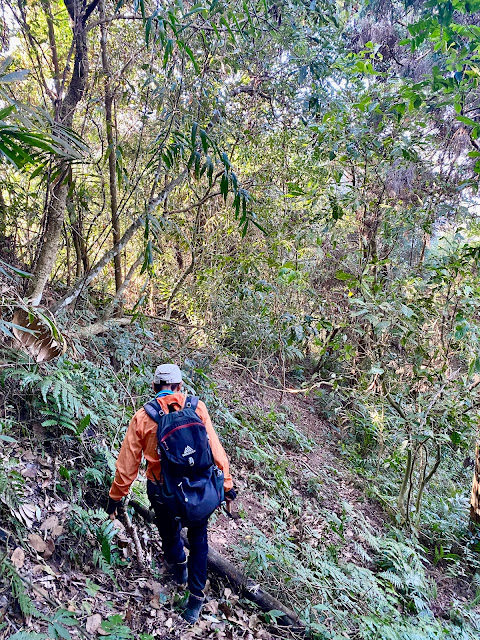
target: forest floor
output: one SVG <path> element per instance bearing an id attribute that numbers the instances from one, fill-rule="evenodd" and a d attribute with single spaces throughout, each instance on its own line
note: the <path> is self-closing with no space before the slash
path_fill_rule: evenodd
<path id="1" fill-rule="evenodd" d="M 326 508 L 341 518 L 345 502 L 367 522 L 376 536 L 385 534 L 389 523 L 393 525 L 392 516 L 386 513 L 380 503 L 369 497 L 364 478 L 352 473 L 341 456 L 341 435 L 338 429 L 316 411 L 312 399 L 302 394 L 277 391 L 254 384 L 248 374 L 230 370 L 228 366 L 216 369 L 215 376 L 219 382 L 218 391 L 227 406 L 231 400 L 231 390 L 235 389 L 235 395 L 264 411 L 268 411 L 280 404 L 288 410 L 291 419 L 306 436 L 313 439 L 316 444 L 312 451 L 304 453 L 288 452 L 284 454 L 290 463 L 290 473 L 296 477 L 298 487 L 302 487 L 306 474 L 312 478 L 321 478 L 321 498 L 315 497 L 322 507 Z M 210 538 L 213 546 L 225 556 L 236 559 L 232 549 L 243 541 L 249 530 L 245 525 L 250 520 L 267 535 L 270 531 L 271 512 L 265 500 L 248 486 L 248 479 L 241 477 L 246 489 L 239 495 L 239 502 L 243 503 L 247 518 L 233 521 L 222 515 L 211 528 Z M 432 611 L 439 617 L 447 617 L 455 601 L 468 602 L 474 594 L 471 583 L 458 576 L 446 573 L 441 566 L 436 566 L 432 563 L 425 568 L 437 586 L 436 598 L 431 602 Z M 362 533 L 347 527 L 339 553 L 339 561 L 364 563 L 356 552 L 355 541 L 362 541 Z M 338 536 L 319 513 L 318 519 L 311 524 L 318 535 L 319 548 L 324 549 L 338 542 Z M 290 533 L 295 536 L 294 527 Z"/>
<path id="2" fill-rule="evenodd" d="M 115 569 L 115 581 L 89 563 L 76 569 L 72 563 L 72 504 L 56 491 L 56 482 L 66 476 L 65 469 L 75 465 L 77 452 L 43 442 L 42 427 L 38 424 L 30 435 L 4 445 L 2 456 L 19 459 L 17 471 L 24 479 L 27 499 L 18 515 L 25 524 L 27 533 L 21 544 L 18 532 L 6 531 L 11 561 L 32 594 L 34 607 L 47 616 L 60 607 L 71 612 L 80 624 L 70 628 L 71 637 L 108 635 L 108 627 L 124 623 L 137 634 L 148 634 L 144 638 L 181 638 L 187 640 L 201 637 L 259 639 L 269 640 L 289 633 L 267 625 L 259 611 L 234 594 L 231 588 L 213 577 L 207 586 L 208 599 L 201 621 L 189 629 L 179 616 L 183 593 L 169 582 L 162 569 L 160 542 L 155 528 L 145 525 L 141 519 L 134 519 L 145 552 L 146 568 L 139 568 L 135 560 Z M 301 395 L 283 394 L 254 384 L 250 378 L 225 365 L 215 369 L 216 391 L 227 407 L 233 408 L 235 401 L 240 397 L 244 406 L 267 412 L 280 405 L 302 432 L 317 443 L 308 453 L 282 449 L 278 456 L 286 465 L 295 490 L 318 504 L 318 517 L 312 509 L 303 519 L 294 518 L 288 531 L 292 538 L 300 541 L 309 535 L 311 544 L 321 549 L 336 544 L 339 534 L 322 515 L 326 508 L 341 521 L 345 502 L 364 518 L 376 535 L 381 535 L 389 519 L 378 504 L 367 497 L 362 481 L 349 472 L 339 454 L 338 434 L 327 421 L 317 415 L 311 399 Z M 274 517 L 268 502 L 268 491 L 261 490 L 249 481 L 252 469 L 232 467 L 232 475 L 240 493 L 233 509 L 242 516 L 233 520 L 220 513 L 213 517 L 209 532 L 211 546 L 238 565 L 251 540 L 252 525 L 268 537 L 274 535 Z M 431 604 L 437 615 L 442 616 L 456 599 L 468 598 L 464 588 L 455 578 L 443 574 L 439 568 L 431 568 L 439 587 L 436 601 Z M 23 621 L 19 610 L 8 609 L 9 598 L 0 594 L 0 620 L 3 615 L 8 624 L 0 634 L 7 638 L 17 630 L 41 631 L 46 627 L 36 614 Z M 361 539 L 361 533 L 346 523 L 342 544 L 338 548 L 342 561 L 363 563 L 356 551 L 355 542 Z M 135 551 L 128 536 L 124 532 L 119 534 L 117 543 L 125 557 L 135 558 Z M 310 495 L 306 490 L 306 479 L 319 479 L 320 494 Z"/>
<path id="3" fill-rule="evenodd" d="M 329 423 L 316 413 L 311 399 L 301 394 L 283 393 L 254 384 L 249 377 L 227 368 L 218 368 L 214 374 L 218 383 L 218 392 L 227 406 L 231 403 L 231 390 L 235 389 L 236 397 L 242 398 L 243 403 L 250 404 L 266 412 L 276 408 L 281 404 L 282 408 L 287 410 L 290 418 L 304 435 L 314 440 L 316 444 L 311 452 L 287 451 L 281 455 L 288 461 L 289 474 L 297 480 L 295 484 L 301 492 L 306 477 L 321 478 L 322 485 L 320 502 L 322 506 L 341 516 L 343 502 L 349 503 L 355 511 L 361 512 L 365 519 L 378 533 L 382 529 L 385 515 L 379 506 L 365 496 L 362 483 L 349 472 L 338 455 L 337 439 Z M 271 513 L 263 496 L 250 485 L 245 470 L 241 469 L 234 479 L 242 488 L 238 500 L 246 515 L 245 519 L 233 521 L 222 515 L 211 528 L 211 540 L 214 547 L 227 556 L 233 556 L 231 549 L 242 539 L 244 522 L 251 521 L 266 534 L 268 533 Z M 319 516 L 315 526 L 323 546 L 327 546 L 333 541 L 334 535 Z M 347 560 L 354 556 L 347 547 L 344 551 Z M 353 532 L 348 530 L 347 537 L 354 538 Z M 320 498 L 311 496 L 312 500 Z M 235 476 L 235 468 L 231 472 Z"/>

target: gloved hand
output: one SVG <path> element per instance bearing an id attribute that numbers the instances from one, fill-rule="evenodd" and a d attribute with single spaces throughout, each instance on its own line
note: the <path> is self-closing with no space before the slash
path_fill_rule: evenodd
<path id="1" fill-rule="evenodd" d="M 234 501 L 236 499 L 237 495 L 236 491 L 232 488 L 223 494 L 227 503 L 230 502 Z"/>
<path id="2" fill-rule="evenodd" d="M 107 505 L 105 509 L 107 514 L 109 515 L 111 520 L 115 519 L 117 515 L 117 510 L 121 507 L 122 503 L 122 500 L 116 501 L 118 500 L 113 500 L 109 495 Z"/>

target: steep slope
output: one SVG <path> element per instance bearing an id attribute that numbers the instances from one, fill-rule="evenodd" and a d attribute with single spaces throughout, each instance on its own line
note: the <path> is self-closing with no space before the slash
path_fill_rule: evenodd
<path id="1" fill-rule="evenodd" d="M 136 326 L 76 345 L 76 359 L 61 358 L 53 365 L 8 364 L 4 369 L 1 476 L 2 612 L 2 636 L 29 639 L 105 636 L 110 639 L 181 637 L 271 638 L 290 633 L 275 626 L 276 612 L 264 616 L 211 575 L 207 603 L 201 622 L 189 630 L 178 616 L 184 594 L 172 585 L 163 571 L 158 533 L 135 515 L 132 521 L 139 539 L 136 546 L 129 525 L 118 532 L 102 512 L 114 462 L 133 405 L 140 406 L 148 397 L 153 364 L 178 356 L 178 345 L 172 350 L 173 334 L 165 334 L 163 345 L 144 329 Z M 478 616 L 473 593 L 431 565 L 426 551 L 391 526 L 390 519 L 366 494 L 365 488 L 339 457 L 341 449 L 335 428 L 316 414 L 311 398 L 274 391 L 240 373 L 229 360 L 209 368 L 207 353 L 183 354 L 187 386 L 204 398 L 230 458 L 239 496 L 234 508 L 240 518 L 233 520 L 218 512 L 211 518 L 210 543 L 287 606 L 299 612 L 312 638 L 438 638 L 445 632 L 453 638 L 475 638 Z M 135 499 L 146 504 L 144 472 L 131 491 Z M 146 565 L 138 566 L 138 545 Z"/>

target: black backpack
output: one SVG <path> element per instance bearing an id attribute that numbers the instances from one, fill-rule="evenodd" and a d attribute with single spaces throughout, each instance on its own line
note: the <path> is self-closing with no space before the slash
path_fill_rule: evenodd
<path id="1" fill-rule="evenodd" d="M 183 409 L 165 413 L 155 398 L 143 406 L 146 412 L 158 425 L 157 432 L 158 451 L 161 462 L 161 480 L 156 479 L 162 501 L 174 517 L 178 517 L 185 526 L 198 523 L 208 518 L 224 499 L 223 472 L 215 465 L 206 428 L 196 411 L 199 398 L 188 396 Z"/>

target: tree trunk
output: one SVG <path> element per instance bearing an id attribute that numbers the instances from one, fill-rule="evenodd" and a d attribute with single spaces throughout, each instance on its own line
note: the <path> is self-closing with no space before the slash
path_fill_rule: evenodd
<path id="1" fill-rule="evenodd" d="M 73 24 L 73 42 L 75 53 L 74 66 L 68 89 L 64 98 L 57 96 L 55 115 L 55 122 L 67 127 L 72 128 L 75 109 L 82 98 L 86 87 L 88 72 L 87 21 L 88 17 L 95 9 L 99 0 L 94 0 L 87 6 L 80 0 L 63 0 Z M 27 293 L 32 305 L 36 306 L 40 304 L 46 284 L 55 264 L 61 239 L 61 232 L 65 216 L 68 185 L 65 179 L 67 169 L 65 166 L 52 190 L 51 197 L 46 212 L 46 223 L 37 258 Z"/>
<path id="2" fill-rule="evenodd" d="M 66 250 L 66 255 L 67 269 L 66 278 L 67 286 L 70 287 L 71 285 L 71 267 L 70 244 L 68 234 L 67 226 L 64 221 L 63 228 L 64 238 Z"/>
<path id="3" fill-rule="evenodd" d="M 71 169 L 70 168 L 68 181 L 69 193 L 67 199 L 66 207 L 70 225 L 70 231 L 75 252 L 76 257 L 75 282 L 85 273 L 88 271 L 88 258 L 86 252 L 85 243 L 83 237 L 83 228 L 81 214 L 76 212 L 75 203 L 73 197 L 73 192 L 74 188 Z"/>
<path id="4" fill-rule="evenodd" d="M 174 288 L 168 300 L 166 306 L 165 317 L 170 320 L 172 308 L 171 307 L 176 295 L 180 289 L 183 285 L 189 275 L 193 272 L 195 265 L 195 255 L 192 249 L 191 263 L 180 278 Z"/>
<path id="5" fill-rule="evenodd" d="M 62 230 L 66 207 L 66 200 L 68 188 L 62 176 L 52 190 L 51 199 L 46 213 L 47 219 L 46 228 L 41 243 L 41 245 L 31 281 L 27 293 L 33 306 L 37 306 L 40 304 L 45 286 L 54 266 L 60 243 Z"/>
<path id="6" fill-rule="evenodd" d="M 143 214 L 137 217 L 127 229 L 118 243 L 102 257 L 85 277 L 76 284 L 74 288 L 67 294 L 53 307 L 52 311 L 57 312 L 72 303 L 80 294 L 113 258 L 117 254 L 121 252 L 145 221 L 145 215 Z M 176 178 L 172 179 L 156 197 L 152 196 L 148 204 L 146 215 L 151 215 L 160 204 L 164 202 L 170 193 L 178 186 L 183 183 L 188 174 L 185 168 Z"/>
<path id="7" fill-rule="evenodd" d="M 74 213 L 70 209 L 67 204 L 67 208 L 69 212 L 71 234 L 76 256 L 76 267 L 75 280 L 78 280 L 82 276 L 83 272 L 83 268 L 82 253 L 80 241 Z"/>
<path id="8" fill-rule="evenodd" d="M 426 475 L 427 462 L 428 458 L 426 448 L 425 451 L 425 463 L 421 475 L 421 480 L 420 478 L 415 508 L 415 517 L 416 525 L 419 526 L 420 522 L 420 514 L 423 495 L 425 488 L 431 479 L 438 469 L 440 465 L 441 461 L 441 447 L 437 443 L 436 452 L 436 459 L 428 475 Z"/>
<path id="9" fill-rule="evenodd" d="M 113 127 L 114 127 L 112 114 L 113 98 L 114 98 L 111 81 L 111 72 L 108 58 L 107 43 L 107 27 L 105 23 L 105 4 L 104 0 L 100 0 L 99 5 L 99 9 L 101 37 L 100 40 L 101 50 L 102 68 L 104 76 L 105 96 L 104 100 L 105 104 L 105 112 L 106 132 L 108 148 L 109 182 L 110 198 L 111 220 L 113 235 L 113 247 L 119 242 L 121 237 L 119 216 L 118 215 L 118 205 L 116 175 L 116 146 L 113 133 Z M 122 277 L 121 258 L 119 253 L 114 256 L 114 265 L 116 292 L 120 290 L 123 281 Z"/>
<path id="10" fill-rule="evenodd" d="M 0 235 L 4 235 L 6 231 L 7 206 L 1 189 L 0 187 Z"/>
<path id="11" fill-rule="evenodd" d="M 57 98 L 59 97 L 61 92 L 60 81 L 61 76 L 60 72 L 57 47 L 56 46 L 56 42 L 54 28 L 54 20 L 50 4 L 50 0 L 41 0 L 47 23 L 48 31 L 48 35 L 52 58 L 53 67 L 54 71 L 53 76 Z"/>
<path id="12" fill-rule="evenodd" d="M 480 446 L 478 443 L 476 447 L 475 466 L 472 485 L 472 488 L 470 506 L 470 530 L 474 532 L 480 523 Z"/>
<path id="13" fill-rule="evenodd" d="M 107 319 L 117 310 L 121 308 L 123 297 L 134 275 L 136 270 L 142 263 L 144 258 L 142 253 L 132 265 L 129 270 L 124 280 L 110 304 L 106 307 L 103 313 L 103 320 Z"/>

